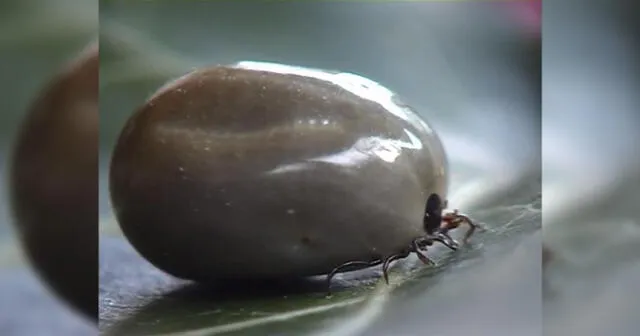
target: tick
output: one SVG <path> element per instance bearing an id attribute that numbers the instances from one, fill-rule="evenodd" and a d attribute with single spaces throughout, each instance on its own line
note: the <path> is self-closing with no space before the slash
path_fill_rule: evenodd
<path id="1" fill-rule="evenodd" d="M 115 215 L 125 236 L 141 255 L 157 267 L 174 276 L 205 283 L 221 280 L 272 279 L 326 275 L 349 260 L 381 260 L 388 263 L 413 251 L 422 251 L 436 240 L 455 248 L 446 232 L 465 218 L 458 214 L 441 216 L 442 199 L 446 199 L 448 180 L 448 163 L 440 138 L 424 119 L 386 87 L 357 74 L 313 69 L 263 62 L 243 62 L 233 65 L 202 68 L 167 83 L 135 111 L 124 126 L 113 152 L 110 169 L 110 195 Z M 431 193 L 439 196 L 429 200 L 425 213 L 425 202 Z"/>

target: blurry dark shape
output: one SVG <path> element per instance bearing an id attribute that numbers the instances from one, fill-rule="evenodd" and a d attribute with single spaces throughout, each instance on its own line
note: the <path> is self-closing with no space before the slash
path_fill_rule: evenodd
<path id="1" fill-rule="evenodd" d="M 11 166 L 11 199 L 15 221 L 22 244 L 29 259 L 42 279 L 61 297 L 91 319 L 97 319 L 98 211 L 98 44 L 94 43 L 57 75 L 37 98 L 27 115 L 18 136 Z"/>
<path id="2" fill-rule="evenodd" d="M 128 122 L 114 151 L 110 174 L 111 197 L 116 216 L 125 235 L 141 254 L 158 267 L 178 277 L 204 282 L 233 278 L 282 278 L 325 274 L 348 260 L 372 261 L 396 254 L 411 245 L 412 240 L 424 234 L 422 226 L 426 196 L 433 192 L 446 196 L 448 178 L 446 157 L 438 136 L 411 108 L 399 101 L 392 92 L 372 81 L 350 73 L 336 73 L 265 63 L 242 62 L 236 67 L 214 67 L 193 72 L 161 88 Z"/>
<path id="3" fill-rule="evenodd" d="M 543 246 L 542 251 L 542 259 L 543 267 L 544 267 L 550 262 L 553 260 L 553 254 L 552 252 L 547 246 Z"/>

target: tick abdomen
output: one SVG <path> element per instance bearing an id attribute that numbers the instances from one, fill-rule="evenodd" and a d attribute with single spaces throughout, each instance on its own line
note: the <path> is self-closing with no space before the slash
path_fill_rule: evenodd
<path id="1" fill-rule="evenodd" d="M 202 281 L 224 278 L 272 278 L 324 274 L 345 261 L 371 259 L 396 253 L 421 233 L 425 199 L 432 191 L 446 196 L 446 159 L 437 135 L 405 106 L 395 105 L 400 111 L 390 111 L 388 105 L 359 94 L 351 86 L 361 77 L 350 77 L 351 83 L 342 85 L 310 76 L 226 67 L 215 67 L 194 72 L 164 87 L 130 119 L 120 138 L 112 159 L 111 190 L 114 209 L 125 234 L 139 252 L 158 267 L 177 276 Z M 374 90 L 370 81 L 362 80 L 367 86 L 357 90 Z"/>

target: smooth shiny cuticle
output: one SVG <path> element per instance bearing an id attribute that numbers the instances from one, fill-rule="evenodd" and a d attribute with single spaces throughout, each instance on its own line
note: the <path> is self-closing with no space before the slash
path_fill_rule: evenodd
<path id="1" fill-rule="evenodd" d="M 437 193 L 445 197 L 448 177 L 446 156 L 437 134 L 409 107 L 401 102 L 394 93 L 375 82 L 357 75 L 258 62 L 242 62 L 232 66 L 217 66 L 194 71 L 165 85 L 132 115 L 121 134 L 113 153 L 110 174 L 110 192 L 115 213 L 125 235 L 135 248 L 155 266 L 175 276 L 204 282 L 234 278 L 280 278 L 325 274 L 347 260 L 366 260 L 394 253 L 421 234 L 425 202 L 429 194 Z"/>

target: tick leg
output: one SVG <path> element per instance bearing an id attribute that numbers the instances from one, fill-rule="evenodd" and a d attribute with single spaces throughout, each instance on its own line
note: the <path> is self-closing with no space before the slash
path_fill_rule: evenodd
<path id="1" fill-rule="evenodd" d="M 461 214 L 456 209 L 453 212 L 445 214 L 443 217 L 443 222 L 440 228 L 439 232 L 443 235 L 447 237 L 452 240 L 448 233 L 451 230 L 458 228 L 462 223 L 466 223 L 469 227 L 463 239 L 463 243 L 467 244 L 470 238 L 479 226 L 472 221 L 467 215 Z"/>
<path id="2" fill-rule="evenodd" d="M 362 261 L 353 261 L 347 262 L 333 269 L 327 276 L 327 283 L 328 295 L 331 295 L 331 282 L 333 278 L 336 274 L 340 272 L 344 272 L 352 270 L 356 270 L 364 268 L 378 265 L 382 263 L 382 260 L 375 260 L 370 262 Z"/>
<path id="3" fill-rule="evenodd" d="M 418 239 L 415 239 L 412 243 L 412 247 L 413 251 L 417 256 L 424 264 L 431 265 L 436 265 L 436 263 L 432 260 L 422 253 L 420 251 L 421 249 L 418 242 Z"/>
<path id="4" fill-rule="evenodd" d="M 459 218 L 469 226 L 469 230 L 467 230 L 463 239 L 463 244 L 468 244 L 469 238 L 471 237 L 478 227 L 469 217 L 463 214 L 457 214 L 458 218 Z"/>
<path id="5" fill-rule="evenodd" d="M 383 276 L 387 285 L 389 284 L 388 275 L 388 269 L 390 265 L 393 261 L 407 257 L 409 253 L 401 253 L 403 254 L 398 254 L 390 256 L 391 257 L 386 258 L 383 264 Z"/>
<path id="6" fill-rule="evenodd" d="M 441 237 L 432 237 L 431 239 L 439 242 L 453 251 L 456 251 L 458 248 L 458 243 L 449 236 L 446 234 L 442 234 L 441 232 L 441 235 L 448 238 L 449 239 L 444 239 Z"/>
<path id="7" fill-rule="evenodd" d="M 444 231 L 446 232 L 439 232 L 439 235 L 445 238 L 440 241 L 442 243 L 451 249 L 455 250 L 459 247 L 459 243 L 450 236 L 448 232 Z M 443 242 L 447 241 L 446 242 L 446 243 Z"/>

